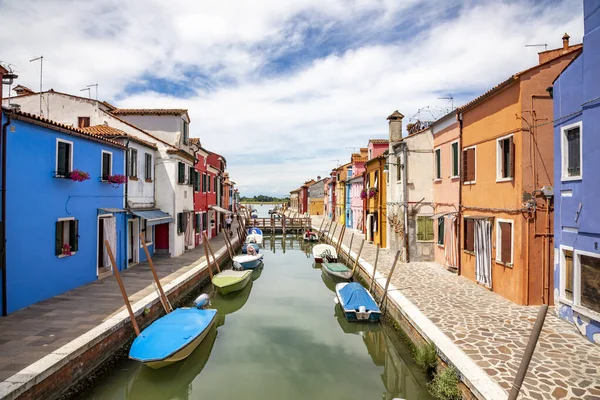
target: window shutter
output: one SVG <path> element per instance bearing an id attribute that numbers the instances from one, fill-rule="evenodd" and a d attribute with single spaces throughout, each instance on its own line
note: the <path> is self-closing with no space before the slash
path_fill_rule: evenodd
<path id="1" fill-rule="evenodd" d="M 468 171 L 468 150 L 463 150 L 462 165 L 462 174 L 461 172 L 462 177 L 462 181 L 464 182 L 468 181 L 467 173 Z"/>
<path id="2" fill-rule="evenodd" d="M 512 248 L 511 225 L 510 223 L 500 222 L 501 246 L 501 250 L 500 261 L 507 263 L 512 262 L 511 257 Z"/>
<path id="3" fill-rule="evenodd" d="M 515 177 L 515 149 L 514 138 L 515 137 L 511 136 L 508 141 L 509 145 L 509 156 L 508 163 L 509 163 L 507 176 L 510 177 Z"/>
<path id="4" fill-rule="evenodd" d="M 438 218 L 438 238 L 437 243 L 443 245 L 444 243 L 444 218 L 443 216 Z"/>
<path id="5" fill-rule="evenodd" d="M 62 227 L 62 223 L 63 222 L 59 221 L 55 223 L 55 239 L 56 237 L 55 244 L 55 255 L 61 255 L 62 253 L 62 238 L 63 232 Z"/>
<path id="6" fill-rule="evenodd" d="M 465 238 L 464 249 L 468 251 L 474 251 L 474 220 L 472 219 L 465 219 Z"/>
<path id="7" fill-rule="evenodd" d="M 69 229 L 70 236 L 69 240 L 71 248 L 71 251 L 78 251 L 78 220 L 71 220 L 70 222 L 69 220 L 70 227 L 70 231 Z"/>
<path id="8" fill-rule="evenodd" d="M 476 149 L 472 148 L 467 150 L 467 180 L 471 182 L 471 181 L 475 181 L 475 150 Z"/>

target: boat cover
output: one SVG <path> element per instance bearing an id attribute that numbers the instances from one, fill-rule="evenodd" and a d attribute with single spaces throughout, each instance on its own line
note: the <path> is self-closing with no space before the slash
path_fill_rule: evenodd
<path id="1" fill-rule="evenodd" d="M 259 253 L 260 249 L 260 248 L 257 244 L 253 243 L 249 243 L 247 244 L 243 244 L 242 249 L 242 253 L 244 253 L 244 255 L 247 251 L 247 246 L 250 245 L 255 249 L 256 253 Z"/>
<path id="2" fill-rule="evenodd" d="M 367 311 L 379 311 L 379 308 L 367 291 L 359 282 L 353 282 L 347 284 L 338 291 L 342 301 L 344 310 L 359 310 L 359 306 L 364 306 Z"/>
<path id="3" fill-rule="evenodd" d="M 233 259 L 234 262 L 244 263 L 259 260 L 263 258 L 263 254 L 258 254 L 256 255 L 242 255 L 234 256 Z"/>
<path id="4" fill-rule="evenodd" d="M 179 308 L 157 320 L 141 332 L 141 334 L 134 340 L 129 353 L 130 358 L 143 362 L 158 361 L 166 359 L 189 344 L 211 326 L 216 314 L 216 310 L 211 309 L 183 308 Z"/>
<path id="5" fill-rule="evenodd" d="M 345 264 L 340 263 L 325 263 L 324 266 L 331 271 L 336 272 L 346 272 L 350 270 L 344 265 Z"/>
<path id="6" fill-rule="evenodd" d="M 254 228 L 248 228 L 248 229 L 247 233 L 250 234 L 263 235 L 263 233 L 261 229 L 253 227 Z"/>

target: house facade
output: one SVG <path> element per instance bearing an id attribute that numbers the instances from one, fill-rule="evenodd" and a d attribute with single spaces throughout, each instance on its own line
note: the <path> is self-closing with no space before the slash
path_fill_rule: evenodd
<path id="1" fill-rule="evenodd" d="M 348 227 L 356 230 L 361 233 L 364 233 L 364 226 L 363 219 L 364 209 L 363 204 L 364 200 L 361 195 L 361 193 L 364 187 L 364 171 L 348 180 L 348 184 L 350 187 L 349 191 L 350 195 L 350 206 L 351 212 L 350 217 L 351 226 Z"/>
<path id="2" fill-rule="evenodd" d="M 387 248 L 387 231 L 386 186 L 387 172 L 385 171 L 386 161 L 386 157 L 383 153 L 370 159 L 365 163 L 364 184 L 364 188 L 367 188 L 368 196 L 366 200 L 366 206 L 364 209 L 365 233 L 367 241 L 377 244 L 382 248 Z"/>
<path id="3" fill-rule="evenodd" d="M 325 178 L 324 179 L 324 213 L 323 215 L 329 218 L 331 218 L 331 192 L 330 194 L 331 178 L 329 177 Z"/>
<path id="4" fill-rule="evenodd" d="M 295 213 L 298 213 L 300 208 L 299 207 L 299 193 L 301 189 L 297 187 L 297 189 L 290 191 L 290 210 Z"/>
<path id="5" fill-rule="evenodd" d="M 103 241 L 108 239 L 119 269 L 125 269 L 128 263 L 126 233 L 128 220 L 124 209 L 125 191 L 124 184 L 108 183 L 103 173 L 109 169 L 113 175 L 124 175 L 126 147 L 119 142 L 75 128 L 27 113 L 4 109 L 2 120 L 11 124 L 6 128 L 10 135 L 7 139 L 6 180 L 3 184 L 6 191 L 6 255 L 5 282 L 6 292 L 2 293 L 2 306 L 4 315 L 96 280 L 101 267 L 111 265 Z M 40 194 L 43 194 L 43 207 L 40 207 Z M 22 179 L 25 171 L 28 179 Z"/>
<path id="6" fill-rule="evenodd" d="M 446 268 L 454 271 L 458 270 L 459 262 L 459 242 L 461 237 L 459 228 L 460 198 L 460 127 L 457 117 L 456 112 L 452 111 L 432 124 L 431 129 L 433 136 L 434 155 L 433 166 L 433 194 L 434 214 L 433 218 L 434 243 L 434 257 L 436 262 Z"/>
<path id="7" fill-rule="evenodd" d="M 324 215 L 324 194 L 325 180 L 318 176 L 317 181 L 311 184 L 308 188 L 308 211 L 309 215 Z"/>
<path id="8" fill-rule="evenodd" d="M 346 197 L 346 181 L 348 176 L 348 172 L 349 166 L 351 169 L 351 164 L 347 163 L 335 169 L 336 179 L 335 191 L 336 195 L 336 206 L 335 204 L 336 219 L 341 225 L 345 224 L 347 204 Z"/>
<path id="9" fill-rule="evenodd" d="M 554 203 L 554 301 L 558 315 L 577 326 L 580 332 L 594 343 L 600 344 L 600 225 L 600 211 L 594 205 L 600 194 L 596 171 L 600 170 L 600 159 L 597 154 L 600 147 L 600 71 L 597 66 L 600 61 L 600 13 L 596 12 L 597 1 L 584 0 L 584 25 L 583 52 L 562 73 L 553 84 L 554 110 L 554 193 L 556 199 Z"/>
<path id="10" fill-rule="evenodd" d="M 581 51 L 581 46 L 569 46 L 567 38 L 562 49 L 541 53 L 539 65 L 514 75 L 458 110 L 461 126 L 461 195 L 462 218 L 461 258 L 460 273 L 519 305 L 551 304 L 553 300 L 553 266 L 552 238 L 553 198 L 552 193 L 554 152 L 552 124 L 542 124 L 553 119 L 552 100 L 547 90 L 555 79 Z"/>

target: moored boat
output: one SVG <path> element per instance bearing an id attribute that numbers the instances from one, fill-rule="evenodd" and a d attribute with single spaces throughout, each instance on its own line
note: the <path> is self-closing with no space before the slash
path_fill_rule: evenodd
<path id="1" fill-rule="evenodd" d="M 321 263 L 327 260 L 329 262 L 337 262 L 337 253 L 334 247 L 330 245 L 324 244 L 318 244 L 313 247 L 312 252 L 316 263 Z"/>
<path id="2" fill-rule="evenodd" d="M 217 291 L 223 295 L 241 290 L 250 282 L 251 278 L 252 270 L 237 271 L 231 270 L 226 270 L 217 274 L 213 277 L 212 282 L 217 289 Z"/>
<path id="3" fill-rule="evenodd" d="M 247 254 L 247 247 L 249 246 L 253 247 L 256 253 L 259 253 L 260 247 L 258 244 L 254 243 L 246 243 L 242 245 L 242 249 L 241 250 L 242 254 Z"/>
<path id="4" fill-rule="evenodd" d="M 326 262 L 322 264 L 322 268 L 323 273 L 327 275 L 330 279 L 337 283 L 342 282 L 348 282 L 352 277 L 352 271 L 347 266 L 342 263 L 330 263 Z"/>
<path id="5" fill-rule="evenodd" d="M 263 236 L 263 233 L 261 229 L 254 227 L 250 228 L 248 228 L 247 233 L 249 235 L 258 235 Z"/>
<path id="6" fill-rule="evenodd" d="M 263 254 L 259 254 L 251 255 L 248 254 L 235 256 L 233 258 L 234 267 L 238 265 L 244 270 L 257 268 L 261 263 L 263 258 Z M 239 267 L 235 269 L 240 269 Z"/>
<path id="7" fill-rule="evenodd" d="M 314 232 L 306 232 L 303 237 L 304 241 L 309 241 L 314 242 L 318 241 L 318 238 L 316 233 Z"/>
<path id="8" fill-rule="evenodd" d="M 335 288 L 336 294 L 336 298 L 343 311 L 345 316 L 349 321 L 378 322 L 381 315 L 381 311 L 370 293 L 358 282 L 352 282 L 350 283 L 338 283 Z"/>

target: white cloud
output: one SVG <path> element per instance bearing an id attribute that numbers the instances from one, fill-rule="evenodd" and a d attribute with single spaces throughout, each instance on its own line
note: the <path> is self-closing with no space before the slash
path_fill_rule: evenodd
<path id="1" fill-rule="evenodd" d="M 523 46 L 534 43 L 548 43 L 550 48 L 561 46 L 561 34 L 569 32 L 572 42 L 580 42 L 583 29 L 580 0 L 539 4 L 524 0 L 505 3 L 481 2 L 462 8 L 462 2 L 432 2 L 378 0 L 332 1 L 312 0 L 284 2 L 278 0 L 202 2 L 192 1 L 49 1 L 17 0 L 0 3 L 4 26 L 0 34 L 1 59 L 18 65 L 21 83 L 37 89 L 38 65 L 27 60 L 42 53 L 45 58 L 45 86 L 76 93 L 88 84 L 99 82 L 101 97 L 127 107 L 182 107 L 190 109 L 192 136 L 199 136 L 206 147 L 226 156 L 233 179 L 248 193 L 287 192 L 311 177 L 326 175 L 338 159 L 345 163 L 353 147 L 365 146 L 369 138 L 387 136 L 386 116 L 397 108 L 409 118 L 421 107 L 446 105 L 441 95 L 454 93 L 456 105 L 470 100 L 463 93 L 479 93 L 537 62 L 536 49 Z M 271 60 L 293 50 L 308 54 L 312 45 L 335 39 L 336 46 L 323 56 L 277 76 L 263 75 Z M 125 95 L 122 88 L 150 76 L 176 80 L 196 90 L 196 95 L 183 99 L 150 92 Z M 189 81 L 184 72 L 194 70 L 211 77 L 213 90 L 207 92 L 201 82 Z M 314 42 L 306 43 L 307 28 L 319 28 Z M 376 18 L 361 24 L 367 16 Z"/>

